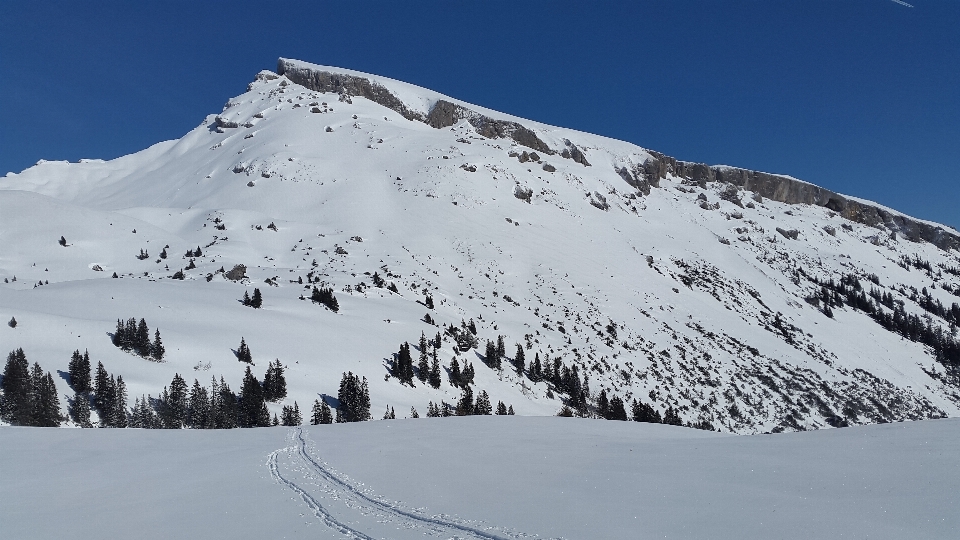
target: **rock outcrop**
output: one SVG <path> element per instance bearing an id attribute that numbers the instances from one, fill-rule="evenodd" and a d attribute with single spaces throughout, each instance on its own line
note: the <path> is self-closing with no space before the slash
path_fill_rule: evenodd
<path id="1" fill-rule="evenodd" d="M 651 156 L 642 166 L 643 177 L 651 186 L 658 186 L 659 180 L 673 175 L 703 187 L 709 182 L 721 182 L 731 184 L 753 192 L 763 198 L 789 204 L 807 204 L 825 207 L 852 221 L 874 227 L 884 227 L 904 238 L 916 242 L 926 241 L 944 250 L 960 250 L 960 236 L 939 226 L 914 219 L 871 204 L 853 200 L 826 189 L 791 177 L 727 166 L 709 166 L 704 164 L 680 161 L 656 152 L 650 152 Z M 625 175 L 620 168 L 620 176 Z"/>

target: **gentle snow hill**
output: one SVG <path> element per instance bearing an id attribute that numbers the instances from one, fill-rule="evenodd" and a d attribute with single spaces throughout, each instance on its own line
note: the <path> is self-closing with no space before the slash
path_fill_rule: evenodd
<path id="1" fill-rule="evenodd" d="M 477 538 L 654 539 L 956 538 L 960 529 L 957 507 L 960 472 L 954 461 L 960 447 L 960 422 L 956 419 L 901 423 L 804 433 L 736 437 L 671 426 L 558 418 L 475 417 L 374 422 L 303 427 L 303 441 L 292 428 L 211 431 L 69 430 L 0 427 L 0 517 L 5 538 L 99 537 L 178 538 Z"/>
<path id="2" fill-rule="evenodd" d="M 296 402 L 305 412 L 320 395 L 335 396 L 342 372 L 351 371 L 368 378 L 375 417 L 389 405 L 403 418 L 414 406 L 423 416 L 429 401 L 455 403 L 461 392 L 445 380 L 440 388 L 401 385 L 386 372 L 401 344 L 444 333 L 439 359 L 446 367 L 454 356 L 476 367 L 475 395 L 482 390 L 524 415 L 553 415 L 567 399 L 555 386 L 530 375 L 530 361 L 560 360 L 588 378 L 591 411 L 600 393 L 651 404 L 660 414 L 673 407 L 683 420 L 734 433 L 785 431 L 959 415 L 960 401 L 949 353 L 956 350 L 956 320 L 960 315 L 960 259 L 956 251 L 909 240 L 884 224 L 857 223 L 822 205 L 781 203 L 733 184 L 696 181 L 667 166 L 664 156 L 628 143 L 512 117 L 391 79 L 282 59 L 283 75 L 263 70 L 243 93 L 182 137 L 112 161 L 46 162 L 0 179 L 0 319 L 17 318 L 17 328 L 0 327 L 0 352 L 22 347 L 29 361 L 64 373 L 72 350 L 79 349 L 126 381 L 130 397 L 159 393 L 176 373 L 206 383 L 216 375 L 238 390 L 245 366 L 233 355 L 242 338 L 251 346 L 258 378 L 274 358 L 286 365 L 289 396 L 270 410 Z M 160 328 L 168 353 L 165 363 L 154 363 L 114 348 L 109 337 L 118 319 L 145 318 L 151 329 Z M 873 307 L 883 316 L 915 318 L 924 334 L 889 330 L 832 291 L 825 309 L 823 284 L 853 283 L 890 301 Z M 444 327 L 472 320 L 476 323 L 479 348 L 460 352 Z M 500 371 L 484 365 L 485 341 L 505 337 L 508 360 Z M 315 285 L 332 287 L 340 304 L 339 314 L 303 299 Z M 256 287 L 264 294 L 264 309 L 245 308 L 238 300 Z M 509 363 L 521 343 L 527 368 L 519 375 Z M 231 282 L 223 273 L 242 263 L 247 277 Z M 57 380 L 63 406 L 71 394 L 64 374 Z M 398 290 L 373 287 L 374 272 Z M 200 246 L 202 256 L 185 256 Z M 436 309 L 424 307 L 429 294 Z"/>

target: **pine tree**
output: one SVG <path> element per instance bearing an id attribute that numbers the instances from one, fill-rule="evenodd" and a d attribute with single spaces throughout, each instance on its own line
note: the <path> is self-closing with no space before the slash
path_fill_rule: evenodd
<path id="1" fill-rule="evenodd" d="M 610 408 L 609 412 L 611 420 L 618 420 L 625 421 L 628 419 L 622 399 L 618 396 L 614 395 L 610 401 Z"/>
<path id="2" fill-rule="evenodd" d="M 473 365 L 469 362 L 465 360 L 464 363 L 464 367 L 461 373 L 461 384 L 468 385 L 473 384 L 475 375 L 475 371 Z"/>
<path id="3" fill-rule="evenodd" d="M 507 410 L 506 406 L 502 401 L 498 401 L 496 412 L 497 415 L 505 415 L 507 414 Z"/>
<path id="4" fill-rule="evenodd" d="M 411 407 L 410 418 L 419 418 L 419 415 L 415 407 Z"/>
<path id="5" fill-rule="evenodd" d="M 492 367 L 495 365 L 496 347 L 495 343 L 491 340 L 487 340 L 485 347 L 484 361 L 488 365 Z"/>
<path id="6" fill-rule="evenodd" d="M 16 328 L 18 324 L 17 320 L 12 316 L 10 320 L 9 322 L 8 320 L 8 326 L 11 328 Z M 5 277 L 5 281 L 6 283 L 6 279 Z"/>
<path id="7" fill-rule="evenodd" d="M 427 352 L 427 341 L 423 332 L 422 331 L 419 346 L 419 360 L 417 368 L 417 378 L 422 382 L 426 382 L 429 376 L 429 371 L 430 367 Z"/>
<path id="8" fill-rule="evenodd" d="M 87 392 L 76 391 L 73 398 L 70 403 L 70 413 L 75 423 L 81 427 L 86 428 L 92 427 L 90 420 L 90 415 L 89 396 Z"/>
<path id="9" fill-rule="evenodd" d="M 321 409 L 320 424 L 333 424 L 333 416 L 332 411 L 328 404 L 324 401 L 322 404 Z"/>
<path id="10" fill-rule="evenodd" d="M 141 318 L 137 327 L 135 349 L 138 355 L 145 357 L 150 354 L 150 345 L 151 347 L 149 330 L 144 318 Z"/>
<path id="11" fill-rule="evenodd" d="M 115 382 L 114 389 L 114 399 L 112 404 L 111 425 L 117 428 L 126 428 L 128 424 L 127 401 L 127 393 L 125 384 L 121 376 L 118 375 Z"/>
<path id="12" fill-rule="evenodd" d="M 465 385 L 462 390 L 462 394 L 457 405 L 457 416 L 465 416 L 474 414 L 475 407 L 473 401 L 473 393 L 472 389 L 469 385 Z"/>
<path id="13" fill-rule="evenodd" d="M 249 305 L 256 309 L 260 309 L 262 306 L 262 298 L 260 290 L 258 288 L 254 288 L 254 293 L 250 301 Z"/>
<path id="14" fill-rule="evenodd" d="M 162 362 L 165 355 L 165 348 L 162 342 L 160 334 L 158 327 L 155 332 L 155 336 L 153 344 L 150 347 L 152 357 L 158 362 Z"/>
<path id="15" fill-rule="evenodd" d="M 602 389 L 597 399 L 597 414 L 600 418 L 605 419 L 609 419 L 609 405 L 606 390 Z"/>
<path id="16" fill-rule="evenodd" d="M 517 342 L 517 351 L 514 358 L 513 363 L 518 375 L 522 376 L 525 368 L 525 356 L 523 348 L 521 344 Z"/>
<path id="17" fill-rule="evenodd" d="M 430 366 L 429 379 L 429 383 L 434 389 L 439 388 L 442 382 L 440 367 L 437 355 L 437 350 L 435 347 L 432 352 L 432 361 Z"/>
<path id="18" fill-rule="evenodd" d="M 501 369 L 502 360 L 505 356 L 505 348 L 504 337 L 499 334 L 496 347 L 496 353 L 494 358 L 494 362 L 492 366 L 496 369 Z"/>
<path id="19" fill-rule="evenodd" d="M 478 415 L 490 415 L 492 412 L 492 407 L 487 393 L 485 390 L 481 390 L 477 397 L 473 414 Z"/>
<path id="20" fill-rule="evenodd" d="M 190 391 L 187 408 L 186 423 L 187 427 L 195 429 L 203 429 L 207 427 L 209 423 L 210 407 L 210 400 L 206 389 L 195 379 L 194 383 Z"/>
<path id="21" fill-rule="evenodd" d="M 393 409 L 393 408 L 388 405 L 387 404 L 386 409 L 382 420 L 386 420 L 395 419 L 395 413 Z"/>
<path id="22" fill-rule="evenodd" d="M 425 303 L 424 301 L 425 306 L 429 309 L 434 309 L 434 301 L 432 296 L 428 294 L 427 294 L 425 298 Z"/>
<path id="23" fill-rule="evenodd" d="M 440 412 L 439 407 L 431 401 L 428 403 L 427 416 L 428 418 L 439 417 L 441 416 Z"/>
<path id="24" fill-rule="evenodd" d="M 515 415 L 514 409 L 513 408 L 511 404 L 508 408 L 508 410 L 507 414 L 510 415 Z"/>
<path id="25" fill-rule="evenodd" d="M 107 396 L 111 392 L 109 375 L 103 366 L 102 362 L 98 362 L 98 366 L 96 370 L 94 382 L 94 407 L 101 419 L 101 424 L 108 413 L 108 409 L 107 405 L 110 400 Z"/>
<path id="26" fill-rule="evenodd" d="M 248 292 L 244 291 L 243 297 L 241 301 L 242 305 L 245 306 L 250 306 L 251 304 L 251 300 Z"/>
<path id="27" fill-rule="evenodd" d="M 672 425 L 682 426 L 683 424 L 682 420 L 676 410 L 672 406 L 668 406 L 663 417 L 662 423 Z"/>
<path id="28" fill-rule="evenodd" d="M 449 374 L 450 384 L 455 387 L 459 387 L 461 383 L 462 376 L 458 360 L 455 356 L 451 361 L 449 370 Z"/>
<path id="29" fill-rule="evenodd" d="M 275 413 L 270 424 L 268 425 L 272 426 L 276 426 L 280 425 L 279 421 Z M 269 418 L 269 414 L 268 412 L 268 416 Z"/>
<path id="30" fill-rule="evenodd" d="M 365 376 L 362 380 L 358 376 L 349 372 L 343 374 L 338 395 L 339 404 L 337 408 L 336 421 L 339 423 L 365 421 L 370 418 L 370 401 L 368 385 Z"/>
<path id="31" fill-rule="evenodd" d="M 241 341 L 236 354 L 239 361 L 249 363 L 247 364 L 252 364 L 252 356 L 249 348 L 245 342 L 244 338 L 242 336 Z"/>
<path id="32" fill-rule="evenodd" d="M 112 337 L 112 341 L 114 346 L 122 348 L 125 341 L 125 327 L 122 321 L 118 318 L 116 329 Z"/>
<path id="33" fill-rule="evenodd" d="M 73 389 L 78 392 L 89 392 L 91 389 L 91 380 L 89 354 L 86 350 L 82 356 L 77 349 L 73 354 L 70 361 L 68 368 L 70 384 Z"/>
<path id="34" fill-rule="evenodd" d="M 399 379 L 401 383 L 413 385 L 413 367 L 409 344 L 405 342 L 400 347 L 399 351 L 395 356 L 393 371 L 393 375 Z"/>
<path id="35" fill-rule="evenodd" d="M 297 403 L 295 401 L 294 406 L 283 406 L 281 416 L 281 425 L 286 426 L 299 426 L 302 422 L 301 414 Z"/>
<path id="36" fill-rule="evenodd" d="M 268 412 L 265 422 L 263 416 L 263 411 L 266 410 L 262 387 L 260 383 L 252 373 L 248 365 L 244 376 L 239 399 L 239 426 L 244 428 L 269 426 L 270 419 Z"/>
<path id="37" fill-rule="evenodd" d="M 185 381 L 179 374 L 176 373 L 170 385 L 167 401 L 168 412 L 166 425 L 164 427 L 170 429 L 179 429 L 183 427 L 186 419 L 189 401 L 189 393 L 187 385 Z"/>
<path id="38" fill-rule="evenodd" d="M 536 352 L 534 361 L 531 365 L 529 375 L 530 380 L 534 382 L 540 382 L 542 375 L 542 367 L 539 355 L 540 354 Z"/>

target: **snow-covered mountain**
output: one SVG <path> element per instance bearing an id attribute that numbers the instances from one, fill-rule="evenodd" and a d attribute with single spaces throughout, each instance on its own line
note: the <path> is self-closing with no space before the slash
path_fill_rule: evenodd
<path id="1" fill-rule="evenodd" d="M 393 79 L 281 58 L 276 72 L 262 71 L 247 89 L 184 136 L 111 161 L 46 162 L 0 179 L 0 315 L 19 324 L 0 329 L 0 350 L 23 349 L 29 361 L 64 374 L 71 352 L 79 349 L 126 381 L 129 396 L 156 395 L 177 373 L 205 384 L 216 375 L 238 389 L 246 365 L 234 355 L 242 338 L 250 347 L 258 378 L 275 358 L 286 367 L 288 396 L 271 410 L 297 402 L 303 410 L 321 395 L 336 396 L 343 371 L 367 377 L 375 417 L 389 406 L 401 417 L 462 396 L 444 372 L 440 388 L 388 375 L 402 342 L 410 342 L 416 365 L 420 338 L 442 335 L 439 362 L 475 366 L 474 393 L 485 392 L 524 415 L 552 415 L 577 398 L 532 368 L 535 359 L 575 374 L 592 415 L 601 396 L 648 404 L 660 415 L 675 411 L 681 421 L 737 434 L 792 430 L 959 415 L 957 322 L 960 317 L 960 232 L 782 175 L 683 162 L 628 143 L 505 115 Z M 110 340 L 118 319 L 143 318 L 162 333 L 167 352 L 162 363 L 119 350 Z M 340 306 L 337 313 L 309 300 L 314 287 L 331 288 Z M 507 355 L 499 369 L 491 366 L 484 344 L 503 336 Z M 264 296 L 261 310 L 242 305 L 239 299 L 258 287 Z M 518 343 L 525 354 L 524 370 L 512 366 Z M 54 377 L 61 396 L 71 395 L 64 377 Z"/>

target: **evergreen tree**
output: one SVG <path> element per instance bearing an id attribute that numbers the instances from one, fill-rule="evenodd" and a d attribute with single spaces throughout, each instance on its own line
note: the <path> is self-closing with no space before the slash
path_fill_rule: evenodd
<path id="1" fill-rule="evenodd" d="M 540 354 L 536 352 L 534 361 L 530 368 L 529 378 L 534 382 L 540 381 L 542 377 L 542 367 L 539 355 Z"/>
<path id="2" fill-rule="evenodd" d="M 517 350 L 513 363 L 518 375 L 522 376 L 525 368 L 525 356 L 523 346 L 519 343 L 516 344 Z"/>
<path id="3" fill-rule="evenodd" d="M 90 415 L 89 396 L 87 392 L 76 391 L 70 405 L 70 413 L 75 423 L 81 427 L 86 428 L 92 427 L 90 420 Z"/>
<path id="4" fill-rule="evenodd" d="M 499 334 L 496 347 L 496 353 L 494 357 L 494 361 L 492 366 L 496 369 L 501 369 L 502 360 L 505 356 L 505 348 L 504 337 Z"/>
<path id="5" fill-rule="evenodd" d="M 270 418 L 266 408 L 261 384 L 252 373 L 248 365 L 245 373 L 239 398 L 239 426 L 248 428 L 251 427 L 265 427 L 270 425 Z"/>
<path id="6" fill-rule="evenodd" d="M 419 415 L 415 407 L 411 407 L 410 417 L 413 418 L 419 418 Z"/>
<path id="7" fill-rule="evenodd" d="M 668 406 L 667 410 L 665 412 L 662 423 L 665 424 L 681 426 L 684 425 L 678 413 L 672 406 Z"/>
<path id="8" fill-rule="evenodd" d="M 485 349 L 484 360 L 486 364 L 492 367 L 495 366 L 496 362 L 495 358 L 496 356 L 496 346 L 494 342 L 490 340 L 486 341 Z"/>
<path id="9" fill-rule="evenodd" d="M 393 375 L 399 379 L 401 383 L 413 385 L 413 367 L 409 344 L 405 342 L 401 344 L 400 349 L 395 357 L 393 371 Z"/>
<path id="10" fill-rule="evenodd" d="M 245 342 L 244 338 L 242 336 L 240 344 L 237 351 L 237 357 L 239 361 L 249 363 L 247 364 L 252 364 L 252 356 L 249 348 Z"/>
<path id="11" fill-rule="evenodd" d="M 18 323 L 14 316 L 12 316 L 10 320 L 9 322 L 8 320 L 8 326 L 11 328 L 16 328 L 18 324 Z M 5 277 L 5 281 L 6 283 L 6 279 Z"/>
<path id="12" fill-rule="evenodd" d="M 333 422 L 332 411 L 325 401 L 315 400 L 312 411 L 311 422 L 312 425 L 326 424 L 330 424 Z"/>
<path id="13" fill-rule="evenodd" d="M 432 361 L 430 367 L 429 378 L 429 384 L 435 389 L 440 387 L 442 381 L 440 367 L 437 355 L 437 349 L 433 348 Z"/>
<path id="14" fill-rule="evenodd" d="M 457 416 L 465 416 L 474 414 L 475 406 L 473 402 L 473 393 L 472 388 L 468 385 L 464 385 L 460 399 L 457 405 Z"/>
<path id="15" fill-rule="evenodd" d="M 332 288 L 318 288 L 314 286 L 312 290 L 311 301 L 315 303 L 320 303 L 329 309 L 334 312 L 338 312 L 339 308 L 338 302 L 333 293 Z"/>
<path id="16" fill-rule="evenodd" d="M 91 379 L 89 357 L 88 351 L 81 355 L 78 350 L 75 350 L 69 363 L 68 373 L 71 387 L 77 392 L 89 392 L 91 389 Z"/>
<path id="17" fill-rule="evenodd" d="M 210 398 L 205 388 L 195 379 L 189 394 L 186 417 L 186 426 L 195 429 L 203 429 L 207 427 L 210 421 Z"/>
<path id="18" fill-rule="evenodd" d="M 507 410 L 506 406 L 502 401 L 498 401 L 496 412 L 497 415 L 505 415 L 507 414 Z"/>
<path id="19" fill-rule="evenodd" d="M 449 370 L 449 374 L 450 384 L 455 387 L 459 387 L 461 383 L 462 376 L 458 360 L 455 356 L 451 361 Z"/>
<path id="20" fill-rule="evenodd" d="M 417 378 L 422 382 L 426 382 L 429 376 L 429 371 L 430 367 L 427 352 L 427 341 L 423 332 L 422 331 L 419 346 L 419 360 L 417 368 Z"/>
<path id="21" fill-rule="evenodd" d="M 221 377 L 219 384 L 215 384 L 215 390 L 211 393 L 217 397 L 215 404 L 211 411 L 214 416 L 214 427 L 218 429 L 230 429 L 239 427 L 240 413 L 239 398 L 230 388 Z"/>
<path id="22" fill-rule="evenodd" d="M 263 392 L 265 401 L 275 402 L 285 398 L 287 394 L 286 383 L 284 375 L 284 369 L 278 358 L 276 361 L 269 363 L 263 382 Z"/>
<path id="23" fill-rule="evenodd" d="M 114 399 L 112 404 L 111 425 L 117 428 L 125 428 L 128 426 L 127 395 L 126 387 L 122 377 L 118 375 L 115 382 L 114 389 Z"/>
<path id="24" fill-rule="evenodd" d="M 439 417 L 441 416 L 439 407 L 431 401 L 428 403 L 427 416 L 428 418 Z"/>
<path id="25" fill-rule="evenodd" d="M 365 377 L 361 380 L 359 376 L 349 372 L 343 374 L 338 393 L 338 403 L 336 418 L 337 423 L 365 421 L 370 418 L 370 401 L 368 385 Z"/>
<path id="26" fill-rule="evenodd" d="M 248 292 L 244 291 L 243 297 L 241 301 L 243 306 L 250 306 L 251 304 L 251 300 Z"/>
<path id="27" fill-rule="evenodd" d="M 260 290 L 258 288 L 254 288 L 254 293 L 250 301 L 249 305 L 254 308 L 258 309 L 262 307 L 262 298 Z"/>
<path id="28" fill-rule="evenodd" d="M 605 419 L 609 419 L 609 405 L 606 390 L 602 389 L 597 399 L 597 414 L 600 418 Z"/>
<path id="29" fill-rule="evenodd" d="M 515 415 L 514 409 L 513 408 L 511 404 L 508 408 L 508 410 L 507 414 L 510 415 Z"/>
<path id="30" fill-rule="evenodd" d="M 618 396 L 614 395 L 610 400 L 609 419 L 626 421 L 628 419 L 622 399 Z"/>
<path id="31" fill-rule="evenodd" d="M 141 318 L 137 327 L 136 334 L 136 339 L 134 348 L 137 354 L 144 357 L 148 356 L 150 353 L 150 336 L 148 327 L 145 321 L 145 319 Z"/>
<path id="32" fill-rule="evenodd" d="M 276 426 L 280 425 L 280 423 L 275 413 L 273 417 L 273 418 L 269 425 L 272 426 Z M 265 403 L 263 407 L 266 407 Z M 268 419 L 269 417 L 269 413 L 267 413 L 268 415 Z"/>
<path id="33" fill-rule="evenodd" d="M 125 327 L 123 322 L 118 318 L 116 329 L 112 337 L 112 341 L 114 346 L 122 348 L 125 342 Z"/>
<path id="34" fill-rule="evenodd" d="M 465 360 L 464 363 L 464 367 L 461 373 L 461 384 L 468 385 L 473 384 L 475 375 L 475 371 L 473 365 L 469 362 Z"/>
<path id="35" fill-rule="evenodd" d="M 432 296 L 428 294 L 427 294 L 425 298 L 425 306 L 429 309 L 434 309 L 434 301 Z"/>
<path id="36" fill-rule="evenodd" d="M 164 427 L 168 429 L 179 429 L 183 427 L 186 420 L 189 401 L 189 391 L 186 382 L 179 374 L 175 374 L 169 388 L 169 392 L 166 401 L 167 413 Z"/>
<path id="37" fill-rule="evenodd" d="M 487 393 L 485 390 L 481 390 L 477 397 L 473 414 L 478 415 L 490 415 L 492 412 L 492 407 Z"/>
<path id="38" fill-rule="evenodd" d="M 98 366 L 96 370 L 94 382 L 94 406 L 101 420 L 101 426 L 109 410 L 108 403 L 113 400 L 107 395 L 112 394 L 113 390 L 110 386 L 110 380 L 109 375 L 103 366 L 102 362 L 98 362 Z"/>
<path id="39" fill-rule="evenodd" d="M 384 413 L 383 420 L 386 420 L 395 419 L 395 413 L 393 409 L 393 408 L 388 405 L 386 407 L 386 412 Z"/>
<path id="40" fill-rule="evenodd" d="M 155 332 L 155 336 L 153 344 L 150 347 L 152 357 L 158 362 L 162 362 L 165 355 L 165 348 L 162 342 L 160 334 L 158 327 Z"/>
<path id="41" fill-rule="evenodd" d="M 295 401 L 294 406 L 283 406 L 281 416 L 281 424 L 284 426 L 299 426 L 302 422 L 301 414 L 297 403 Z"/>

